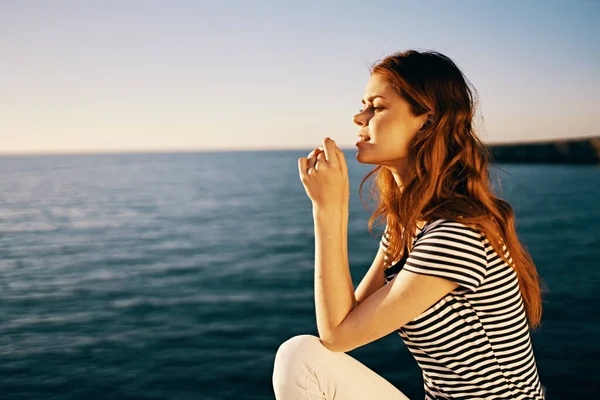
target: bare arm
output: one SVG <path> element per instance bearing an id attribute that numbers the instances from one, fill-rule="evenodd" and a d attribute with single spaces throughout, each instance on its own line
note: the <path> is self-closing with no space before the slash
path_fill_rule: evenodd
<path id="1" fill-rule="evenodd" d="M 332 328 L 339 325 L 339 318 L 343 319 L 355 308 L 385 284 L 384 265 L 385 252 L 383 248 L 379 245 L 374 261 L 355 291 L 349 270 L 347 244 L 347 210 L 342 210 L 338 213 L 323 212 L 321 209 L 313 213 L 315 220 L 316 253 L 315 258 L 315 296 L 317 315 L 317 325 L 322 340 Z M 338 266 L 333 270 L 322 271 L 329 261 Z M 342 249 L 341 253 L 337 252 L 335 243 L 338 236 L 341 241 Z M 341 233 L 337 235 L 335 225 L 341 223 Z M 348 287 L 354 294 L 354 298 L 345 293 Z M 332 281 L 342 285 L 338 288 L 334 287 Z M 341 310 L 338 314 L 334 314 L 338 308 Z M 338 262 L 337 257 L 343 257 Z"/>
<path id="2" fill-rule="evenodd" d="M 366 299 L 380 288 L 384 286 L 385 282 L 384 265 L 384 251 L 380 245 L 377 253 L 371 266 L 356 289 L 355 294 L 357 305 L 361 304 Z"/>
<path id="3" fill-rule="evenodd" d="M 335 330 L 347 316 L 357 305 L 348 263 L 347 243 L 348 207 L 332 210 L 324 210 L 314 207 L 313 213 L 315 228 L 315 300 L 316 318 L 319 335 L 322 341 L 329 342 L 333 340 Z"/>
<path id="4" fill-rule="evenodd" d="M 331 340 L 321 342 L 332 351 L 347 352 L 378 339 L 398 329 L 421 314 L 460 285 L 474 292 L 485 278 L 487 271 L 487 256 L 481 233 L 475 232 L 470 228 L 448 220 L 447 225 L 451 231 L 443 229 L 433 229 L 424 235 L 413 248 L 400 272 L 388 283 L 371 294 L 352 310 L 340 324 L 334 328 Z M 460 246 L 455 245 L 458 236 L 460 240 Z"/>

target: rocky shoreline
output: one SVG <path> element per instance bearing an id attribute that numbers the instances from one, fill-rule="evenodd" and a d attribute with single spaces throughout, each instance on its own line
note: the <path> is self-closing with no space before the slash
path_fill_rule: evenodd
<path id="1" fill-rule="evenodd" d="M 500 144 L 488 144 L 487 147 L 492 154 L 492 161 L 506 163 L 539 163 L 562 164 L 600 164 L 600 136 L 580 139 L 573 139 L 555 140 L 539 142 L 527 142 Z"/>

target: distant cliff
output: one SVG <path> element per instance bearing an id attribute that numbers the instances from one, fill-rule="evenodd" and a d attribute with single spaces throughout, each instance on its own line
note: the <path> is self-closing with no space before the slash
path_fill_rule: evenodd
<path id="1" fill-rule="evenodd" d="M 573 164 L 600 164 L 600 136 L 582 139 L 570 139 L 536 142 L 505 144 L 488 144 L 487 147 L 491 153 L 495 162 L 533 163 L 552 163 L 560 164 L 564 163 Z"/>

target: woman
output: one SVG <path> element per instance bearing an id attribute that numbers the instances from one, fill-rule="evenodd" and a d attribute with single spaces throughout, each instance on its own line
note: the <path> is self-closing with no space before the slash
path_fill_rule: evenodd
<path id="1" fill-rule="evenodd" d="M 276 399 L 407 399 L 403 393 L 380 376 L 345 353 L 397 331 L 422 370 L 426 399 L 544 399 L 530 340 L 529 329 L 539 326 L 541 315 L 540 282 L 532 259 L 516 236 L 512 206 L 492 194 L 488 171 L 489 154 L 471 127 L 476 103 L 462 73 L 449 58 L 436 52 L 409 51 L 391 55 L 375 64 L 362 101 L 364 107 L 353 119 L 359 128 L 356 159 L 362 163 L 378 165 L 361 184 L 375 172 L 379 196 L 377 209 L 369 221 L 370 232 L 375 220 L 386 219 L 386 228 L 374 261 L 355 291 L 349 270 L 347 246 L 349 187 L 346 162 L 342 152 L 329 137 L 306 158 L 298 159 L 300 178 L 312 202 L 315 227 L 315 306 L 319 336 L 301 335 L 289 339 L 280 346 L 275 357 L 273 383 Z"/>

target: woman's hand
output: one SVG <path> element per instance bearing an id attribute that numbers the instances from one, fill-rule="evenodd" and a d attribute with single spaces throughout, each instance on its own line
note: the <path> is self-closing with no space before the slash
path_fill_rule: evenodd
<path id="1" fill-rule="evenodd" d="M 340 150 L 332 139 L 326 137 L 322 146 L 312 151 L 309 155 L 298 160 L 299 175 L 307 194 L 312 201 L 313 207 L 321 209 L 334 210 L 343 207 L 347 207 L 349 202 L 349 183 L 347 166 L 343 152 Z"/>

